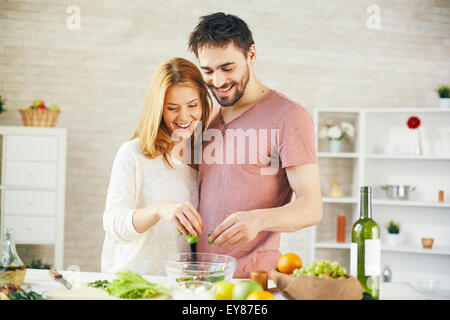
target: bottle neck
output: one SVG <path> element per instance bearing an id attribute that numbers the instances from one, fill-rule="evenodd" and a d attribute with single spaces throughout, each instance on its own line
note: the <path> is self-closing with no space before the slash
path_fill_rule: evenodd
<path id="1" fill-rule="evenodd" d="M 8 264 L 16 257 L 18 256 L 16 250 L 15 242 L 14 237 L 14 231 L 10 229 L 3 229 L 2 242 L 2 255 L 0 263 L 1 264 L 5 263 Z"/>
<path id="2" fill-rule="evenodd" d="M 371 196 L 371 192 L 369 191 L 361 191 L 360 200 L 360 219 L 371 219 L 372 217 Z"/>

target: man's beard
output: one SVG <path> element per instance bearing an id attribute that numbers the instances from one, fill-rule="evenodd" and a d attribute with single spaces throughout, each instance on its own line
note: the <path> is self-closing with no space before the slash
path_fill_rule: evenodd
<path id="1" fill-rule="evenodd" d="M 233 96 L 222 97 L 218 97 L 213 89 L 214 87 L 213 85 L 209 85 L 208 87 L 218 103 L 223 107 L 233 106 L 233 105 L 237 103 L 243 95 L 245 91 L 247 85 L 249 81 L 249 71 L 247 67 L 247 71 L 242 81 L 238 82 L 228 82 L 224 84 L 221 88 L 226 88 L 230 86 L 230 83 L 236 89 L 235 91 L 235 95 Z"/>

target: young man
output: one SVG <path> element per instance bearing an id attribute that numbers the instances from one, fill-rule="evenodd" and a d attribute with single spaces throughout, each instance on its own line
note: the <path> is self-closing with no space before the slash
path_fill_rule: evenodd
<path id="1" fill-rule="evenodd" d="M 189 48 L 198 58 L 204 81 L 221 107 L 211 119 L 207 130 L 219 131 L 221 135 L 215 135 L 210 143 L 203 143 L 203 161 L 199 167 L 199 189 L 200 194 L 199 211 L 202 218 L 204 231 L 210 233 L 208 238 L 202 236 L 197 244 L 197 252 L 212 252 L 234 256 L 238 261 L 235 277 L 248 278 L 252 270 L 262 269 L 268 271 L 276 267 L 280 254 L 279 250 L 280 232 L 292 232 L 317 224 L 322 218 L 322 204 L 313 126 L 313 122 L 307 110 L 277 91 L 267 87 L 256 78 L 253 69 L 257 54 L 251 32 L 245 22 L 236 16 L 216 13 L 201 17 L 199 23 L 189 38 Z M 223 154 L 223 161 L 208 162 L 205 153 L 212 153 L 215 161 Z M 257 140 L 257 157 L 252 154 L 256 151 L 250 144 Z M 269 145 L 260 142 L 268 137 L 272 138 Z M 214 143 L 214 152 L 211 152 L 211 143 Z M 213 246 L 208 244 L 208 240 L 215 242 Z M 296 200 L 291 201 L 294 191 Z M 241 150 L 243 141 L 248 141 Z"/>

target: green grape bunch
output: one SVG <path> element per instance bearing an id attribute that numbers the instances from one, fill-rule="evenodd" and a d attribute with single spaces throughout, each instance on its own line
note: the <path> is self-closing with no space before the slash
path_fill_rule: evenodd
<path id="1" fill-rule="evenodd" d="M 342 279 L 347 276 L 347 270 L 343 267 L 340 266 L 338 262 L 334 261 L 332 262 L 328 260 L 317 260 L 301 268 L 295 269 L 292 274 L 292 276 L 298 276 L 303 275 L 320 277 L 321 278 Z"/>

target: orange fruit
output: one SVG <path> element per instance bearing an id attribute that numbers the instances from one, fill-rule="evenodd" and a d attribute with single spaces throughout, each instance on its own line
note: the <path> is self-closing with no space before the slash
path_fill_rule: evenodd
<path id="1" fill-rule="evenodd" d="M 292 274 L 295 269 L 300 268 L 303 266 L 301 258 L 296 254 L 294 253 L 288 253 L 281 256 L 278 261 L 277 267 L 279 272 L 287 274 Z"/>
<path id="2" fill-rule="evenodd" d="M 247 300 L 275 300 L 275 299 L 272 293 L 268 291 L 252 291 L 254 292 L 250 293 L 246 299 Z"/>
<path id="3" fill-rule="evenodd" d="M 234 283 L 224 282 L 218 282 L 213 286 L 211 290 L 215 293 L 215 300 L 232 300 L 232 292 L 234 287 Z"/>

